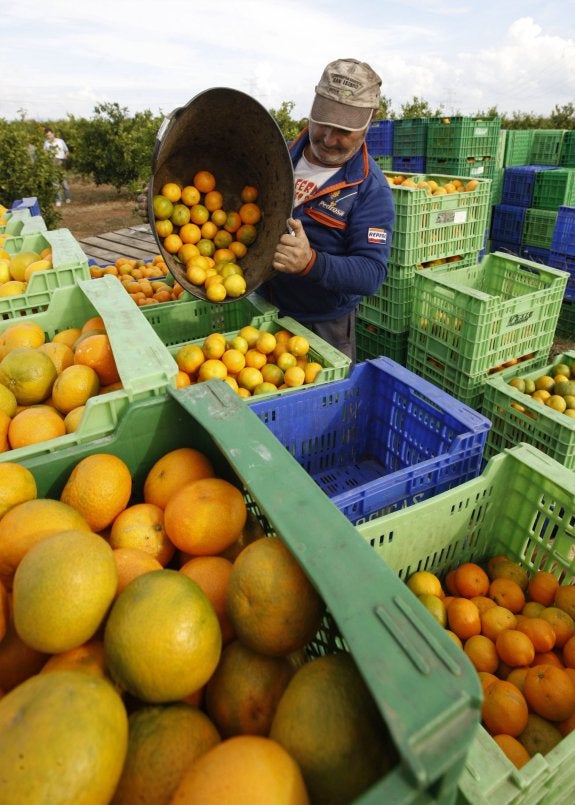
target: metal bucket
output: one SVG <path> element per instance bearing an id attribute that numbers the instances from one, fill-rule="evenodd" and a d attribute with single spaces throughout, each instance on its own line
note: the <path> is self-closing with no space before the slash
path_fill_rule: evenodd
<path id="1" fill-rule="evenodd" d="M 199 94 L 164 120 L 157 135 L 152 164 L 153 175 L 148 190 L 148 215 L 159 249 L 172 275 L 184 288 L 196 297 L 206 299 L 205 289 L 188 282 L 185 267 L 176 257 L 165 250 L 154 226 L 153 198 L 166 182 L 176 182 L 183 186 L 191 184 L 196 171 L 206 169 L 215 175 L 217 188 L 223 195 L 226 210 L 237 210 L 241 205 L 239 194 L 245 185 L 255 185 L 259 191 L 258 203 L 262 210 L 262 219 L 257 226 L 258 236 L 240 262 L 246 281 L 246 294 L 254 291 L 273 274 L 272 262 L 277 242 L 286 231 L 286 220 L 292 214 L 294 187 L 293 169 L 286 142 L 274 119 L 264 107 L 247 94 L 228 88 L 212 88 Z M 227 297 L 223 303 L 236 300 Z"/>

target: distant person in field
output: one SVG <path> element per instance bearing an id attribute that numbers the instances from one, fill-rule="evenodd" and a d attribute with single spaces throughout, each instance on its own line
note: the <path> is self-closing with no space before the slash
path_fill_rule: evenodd
<path id="1" fill-rule="evenodd" d="M 281 237 L 273 257 L 273 267 L 278 273 L 259 290 L 280 310 L 280 315 L 294 318 L 355 361 L 355 313 L 362 297 L 376 293 L 386 278 L 395 214 L 392 192 L 382 170 L 366 151 L 365 138 L 373 116 L 379 107 L 381 79 L 368 64 L 352 59 L 339 59 L 327 65 L 317 86 L 309 117 L 309 125 L 290 146 L 295 176 L 294 212 L 287 223 L 291 232 Z"/>
<path id="2" fill-rule="evenodd" d="M 44 148 L 53 155 L 57 165 L 65 172 L 66 170 L 69 153 L 68 146 L 62 138 L 56 136 L 53 130 L 49 127 L 45 129 L 45 135 Z M 68 182 L 64 172 L 63 177 L 58 186 L 58 190 L 56 200 L 56 206 L 61 207 L 63 199 L 67 204 L 71 203 L 71 196 Z"/>

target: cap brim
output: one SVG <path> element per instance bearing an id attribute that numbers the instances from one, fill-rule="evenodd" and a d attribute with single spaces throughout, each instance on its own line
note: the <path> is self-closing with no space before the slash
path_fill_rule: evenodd
<path id="1" fill-rule="evenodd" d="M 369 123 L 374 110 L 369 107 L 357 107 L 337 102 L 316 94 L 310 113 L 310 119 L 317 124 L 329 126 L 351 131 L 361 131 L 365 129 Z"/>

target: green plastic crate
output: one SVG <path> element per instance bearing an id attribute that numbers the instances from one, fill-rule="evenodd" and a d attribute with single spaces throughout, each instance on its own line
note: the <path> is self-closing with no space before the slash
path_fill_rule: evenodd
<path id="1" fill-rule="evenodd" d="M 562 303 L 557 323 L 556 334 L 570 339 L 575 340 L 575 301 L 567 300 L 564 299 Z"/>
<path id="2" fill-rule="evenodd" d="M 77 430 L 64 436 L 6 452 L 2 456 L 5 460 L 20 461 L 31 456 L 41 455 L 45 457 L 59 451 L 88 441 L 97 440 L 114 431 L 127 407 L 131 401 L 164 393 L 167 386 L 175 383 L 177 368 L 175 361 L 140 311 L 114 277 L 108 275 L 99 279 L 81 280 L 75 285 L 56 289 L 46 310 L 35 314 L 29 314 L 26 320 L 41 325 L 49 341 L 57 332 L 74 327 L 81 327 L 91 316 L 100 315 L 104 320 L 123 388 L 90 398 L 86 404 L 86 409 Z M 8 320 L 0 323 L 0 334 L 15 322 Z"/>
<path id="3" fill-rule="evenodd" d="M 31 220 L 32 217 L 28 208 L 24 208 L 19 210 L 9 210 L 1 216 L 7 223 L 0 225 L 0 235 L 7 235 L 12 236 L 19 235 L 25 223 Z"/>
<path id="4" fill-rule="evenodd" d="M 269 537 L 281 538 L 294 554 L 325 601 L 328 615 L 306 651 L 310 657 L 343 649 L 351 652 L 389 729 L 398 754 L 398 763 L 362 796 L 355 800 L 355 805 L 430 803 L 453 803 L 468 748 L 478 730 L 481 690 L 473 667 L 428 612 L 413 607 L 410 592 L 384 562 L 374 562 L 373 552 L 344 516 L 310 480 L 307 473 L 256 416 L 224 382 L 215 380 L 132 403 L 113 435 L 47 457 L 31 458 L 25 462 L 36 478 L 39 496 L 57 497 L 74 465 L 85 456 L 104 451 L 120 456 L 130 467 L 136 489 L 141 489 L 147 473 L 156 460 L 170 450 L 185 446 L 201 450 L 212 460 L 216 473 L 243 490 L 248 508 L 261 523 Z M 278 478 L 283 488 L 289 488 L 289 495 L 278 494 Z"/>
<path id="5" fill-rule="evenodd" d="M 530 164 L 530 154 L 532 145 L 534 130 L 505 130 L 505 147 L 503 159 L 503 167 L 524 166 Z"/>
<path id="6" fill-rule="evenodd" d="M 531 206 L 540 209 L 558 211 L 560 206 L 575 206 L 575 169 L 559 168 L 555 170 L 547 170 L 536 172 Z"/>
<path id="7" fill-rule="evenodd" d="M 560 412 L 538 402 L 526 394 L 509 385 L 509 380 L 514 377 L 526 377 L 534 379 L 542 375 L 549 374 L 552 367 L 560 363 L 565 363 L 570 366 L 575 362 L 575 351 L 569 351 L 555 356 L 550 364 L 535 371 L 526 372 L 516 367 L 487 380 L 484 391 L 483 413 L 492 421 L 492 428 L 488 435 L 485 456 L 489 457 L 521 442 L 526 442 L 536 447 L 570 469 L 575 469 L 575 420 Z"/>
<path id="8" fill-rule="evenodd" d="M 453 159 L 442 157 L 427 156 L 426 170 L 431 173 L 446 174 L 456 176 L 460 176 L 464 175 L 470 178 L 483 179 L 487 179 L 491 180 L 497 168 L 496 159 L 495 155 L 491 156 Z"/>
<path id="9" fill-rule="evenodd" d="M 391 171 L 393 168 L 393 156 L 375 156 L 373 158 L 378 165 L 382 171 Z"/>
<path id="10" fill-rule="evenodd" d="M 430 118 L 427 135 L 427 159 L 442 158 L 449 160 L 456 160 L 462 158 L 480 158 L 489 157 L 494 160 L 497 150 L 501 120 L 497 115 L 485 118 L 475 117 L 442 117 Z"/>
<path id="11" fill-rule="evenodd" d="M 304 336 L 310 344 L 309 359 L 318 363 L 323 367 L 314 380 L 315 385 L 348 377 L 352 360 L 297 321 L 289 317 L 279 317 L 277 308 L 254 293 L 241 300 L 224 305 L 217 305 L 201 300 L 181 301 L 139 308 L 163 344 L 174 358 L 179 348 L 188 343 L 201 345 L 210 332 L 220 332 L 228 339 L 233 338 L 242 326 L 251 324 L 262 330 L 273 333 L 286 328 L 296 335 Z M 302 387 L 293 387 L 262 395 L 266 397 L 297 392 Z"/>
<path id="12" fill-rule="evenodd" d="M 25 293 L 6 297 L 0 297 L 0 318 L 8 319 L 40 312 L 47 309 L 55 289 L 73 285 L 80 280 L 89 280 L 90 274 L 88 260 L 79 244 L 68 229 L 63 228 L 49 231 L 45 230 L 9 238 L 5 242 L 3 247 L 11 256 L 25 250 L 39 253 L 46 248 L 51 248 L 53 268 L 33 273 L 26 287 Z M 34 222 L 33 217 L 28 220 Z"/>
<path id="13" fill-rule="evenodd" d="M 575 167 L 575 130 L 569 130 L 564 133 L 562 141 L 559 162 L 560 165 L 566 167 Z"/>
<path id="14" fill-rule="evenodd" d="M 484 391 L 486 380 L 498 372 L 506 369 L 503 365 L 495 371 L 483 371 L 469 374 L 463 371 L 455 364 L 440 360 L 425 346 L 421 346 L 414 342 L 410 329 L 407 346 L 407 356 L 405 365 L 408 369 L 433 383 L 473 409 L 483 412 Z M 545 365 L 549 359 L 549 347 L 533 353 L 530 357 L 522 356 L 521 365 L 526 372 Z"/>
<path id="15" fill-rule="evenodd" d="M 473 191 L 469 191 L 433 196 L 423 189 L 392 184 L 392 190 L 396 215 L 390 257 L 390 261 L 398 265 L 410 266 L 454 255 L 480 251 L 484 245 L 485 234 L 489 225 L 491 180 L 478 179 L 478 185 Z M 411 178 L 415 182 L 434 180 L 443 185 L 456 177 L 467 184 L 470 175 L 449 176 L 436 174 L 404 174 L 397 172 L 384 172 L 388 179 L 401 175 Z"/>
<path id="16" fill-rule="evenodd" d="M 538 165 L 559 165 L 563 139 L 566 130 L 556 130 L 552 129 L 546 130 L 538 129 L 533 131 L 533 138 L 529 155 L 529 164 Z"/>
<path id="17" fill-rule="evenodd" d="M 557 210 L 538 209 L 531 207 L 526 210 L 524 224 L 522 239 L 522 244 L 533 246 L 550 250 L 558 214 Z"/>
<path id="18" fill-rule="evenodd" d="M 469 375 L 486 374 L 511 360 L 550 350 L 569 273 L 501 252 L 495 252 L 485 256 L 478 265 L 447 271 L 440 269 L 418 271 L 415 277 L 415 288 L 410 329 L 410 344 L 425 351 L 443 364 L 452 366 Z"/>
<path id="19" fill-rule="evenodd" d="M 393 155 L 404 157 L 418 157 L 425 156 L 427 152 L 427 133 L 429 118 L 406 118 L 394 121 L 393 140 Z"/>
<path id="20" fill-rule="evenodd" d="M 409 329 L 414 289 L 414 279 L 416 271 L 427 266 L 423 265 L 408 266 L 396 265 L 390 262 L 388 266 L 386 279 L 378 292 L 369 296 L 363 297 L 358 307 L 358 315 L 364 320 L 375 324 L 394 333 L 402 333 Z M 478 251 L 467 255 L 458 255 L 443 259 L 441 263 L 441 268 L 459 268 L 479 262 Z"/>
<path id="21" fill-rule="evenodd" d="M 573 583 L 575 575 L 575 474 L 531 445 L 521 444 L 492 457 L 480 476 L 405 509 L 396 511 L 356 527 L 357 531 L 403 580 L 416 570 L 424 569 L 442 575 L 464 561 L 481 562 L 494 555 L 505 554 L 530 571 L 547 570 L 566 583 Z M 511 763 L 484 729 L 480 726 L 459 782 L 458 802 L 473 805 L 535 805 L 541 803 L 566 803 L 575 801 L 575 732 L 568 735 L 546 757 L 536 754 L 520 771 Z"/>
<path id="22" fill-rule="evenodd" d="M 356 315 L 355 329 L 357 362 L 382 356 L 388 357 L 402 365 L 406 366 L 409 331 L 393 332 L 362 318 L 360 314 Z"/>

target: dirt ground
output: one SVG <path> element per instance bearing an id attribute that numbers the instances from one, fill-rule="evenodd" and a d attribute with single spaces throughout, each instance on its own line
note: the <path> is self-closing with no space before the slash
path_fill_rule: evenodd
<path id="1" fill-rule="evenodd" d="M 142 224 L 142 220 L 136 211 L 135 197 L 127 193 L 119 194 L 113 186 L 109 185 L 96 186 L 70 177 L 69 182 L 72 202 L 68 205 L 64 205 L 60 208 L 61 218 L 59 226 L 70 230 L 76 239 L 79 239 L 120 229 L 133 225 Z"/>
<path id="2" fill-rule="evenodd" d="M 117 190 L 111 185 L 98 186 L 70 178 L 69 182 L 72 200 L 71 204 L 63 206 L 60 210 L 62 218 L 60 226 L 70 229 L 75 238 L 79 239 L 135 225 L 141 224 L 142 220 L 136 211 L 135 197 L 127 193 L 118 194 Z M 550 356 L 554 356 L 575 349 L 575 341 L 557 337 L 554 341 Z"/>

